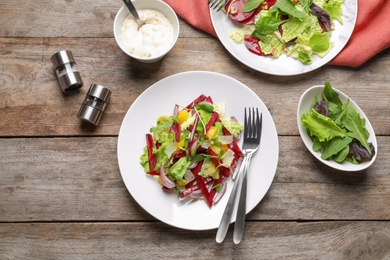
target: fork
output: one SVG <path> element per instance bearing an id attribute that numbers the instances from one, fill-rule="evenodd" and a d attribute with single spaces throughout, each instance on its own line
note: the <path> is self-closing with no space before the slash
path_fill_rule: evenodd
<path id="1" fill-rule="evenodd" d="M 243 235 L 245 222 L 246 210 L 247 188 L 247 174 L 252 156 L 256 153 L 260 145 L 261 136 L 262 130 L 262 114 L 259 115 L 258 109 L 256 107 L 256 114 L 254 108 L 249 108 L 248 111 L 249 116 L 247 118 L 247 110 L 245 110 L 245 120 L 244 125 L 245 129 L 244 132 L 243 153 L 244 155 L 242 173 L 238 176 L 240 183 L 241 189 L 238 207 L 236 215 L 236 222 L 234 227 L 233 240 L 235 244 L 239 244 L 241 241 Z"/>
<path id="2" fill-rule="evenodd" d="M 262 114 L 259 115 L 258 108 L 252 108 L 254 107 L 244 109 L 244 134 L 243 149 L 244 158 L 241 165 L 235 182 L 219 226 L 216 237 L 216 242 L 219 243 L 223 242 L 229 226 L 237 198 L 237 194 L 240 195 L 238 208 L 236 214 L 236 221 L 234 229 L 233 240 L 235 244 L 240 243 L 243 235 L 245 221 L 246 209 L 247 178 L 247 172 L 249 168 L 250 161 L 252 157 L 259 148 L 262 129 Z"/>
<path id="3" fill-rule="evenodd" d="M 208 4 L 211 10 L 212 9 L 217 11 L 217 12 L 224 7 L 229 0 L 209 0 L 208 3 Z"/>

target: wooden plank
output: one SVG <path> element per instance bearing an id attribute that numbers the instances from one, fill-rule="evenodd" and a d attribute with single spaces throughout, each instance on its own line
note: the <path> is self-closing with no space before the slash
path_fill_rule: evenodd
<path id="1" fill-rule="evenodd" d="M 0 222 L 29 221 L 108 221 L 112 220 L 129 221 L 154 220 L 132 198 L 125 187 L 118 168 L 116 151 L 117 137 L 81 137 L 77 138 L 0 138 L 0 166 L 1 170 L 0 195 Z M 352 220 L 390 220 L 390 177 L 388 171 L 390 148 L 390 137 L 377 137 L 380 145 L 377 161 L 366 171 L 355 173 L 347 173 L 333 170 L 319 163 L 304 146 L 299 137 L 285 137 L 281 136 L 279 140 L 280 144 L 280 159 L 275 178 L 270 190 L 263 200 L 247 217 L 251 220 L 329 220 L 337 219 Z"/>
<path id="2" fill-rule="evenodd" d="M 363 222 L 247 222 L 243 241 L 238 245 L 234 245 L 232 241 L 232 229 L 228 233 L 225 241 L 222 245 L 215 242 L 215 230 L 205 231 L 187 231 L 174 228 L 160 223 L 30 223 L 0 224 L 0 253 L 3 259 L 127 259 L 173 259 L 177 258 L 194 259 L 338 259 L 390 259 L 390 222 Z"/>
<path id="3" fill-rule="evenodd" d="M 62 136 L 85 135 L 116 135 L 125 114 L 132 103 L 144 90 L 162 78 L 181 72 L 197 70 L 209 70 L 228 75 L 242 82 L 252 89 L 263 101 L 271 112 L 280 135 L 298 135 L 296 124 L 296 110 L 300 96 L 309 87 L 329 81 L 336 87 L 348 94 L 365 111 L 378 135 L 388 135 L 390 130 L 390 119 L 385 112 L 389 106 L 389 90 L 386 84 L 390 81 L 390 50 L 358 70 L 354 69 L 345 69 L 328 66 L 302 76 L 299 80 L 293 77 L 267 76 L 248 68 L 231 57 L 216 39 L 199 38 L 196 42 L 189 38 L 181 38 L 171 53 L 160 62 L 155 64 L 143 64 L 126 57 L 116 45 L 113 39 L 90 38 L 52 39 L 26 38 L 22 40 L 18 38 L 0 38 L 0 116 L 2 123 L 0 127 L 0 136 Z M 76 116 L 88 88 L 93 82 L 109 87 L 114 93 L 100 125 L 97 129 L 81 125 Z M 60 91 L 50 60 L 51 55 L 62 49 L 69 49 L 73 51 L 85 85 L 79 92 L 65 95 Z M 103 46 L 99 50 L 94 46 Z"/>
<path id="4" fill-rule="evenodd" d="M 9 1 L 1 1 L 0 7 L 2 14 L 0 21 L 2 25 L 0 32 L 1 36 L 11 37 L 15 36 L 34 37 L 60 37 L 64 36 L 71 37 L 81 37 L 88 35 L 99 37 L 108 37 L 112 36 L 112 25 L 117 11 L 121 6 L 121 2 L 94 1 L 90 0 L 80 2 L 75 1 Z"/>
<path id="5" fill-rule="evenodd" d="M 86 0 L 82 1 L 75 1 L 71 0 L 67 1 L 55 0 L 27 1 L 20 1 L 4 0 L 0 2 L 1 17 L 0 15 L 0 37 L 32 37 L 36 38 L 47 37 L 83 37 L 104 38 L 113 37 L 113 23 L 117 12 L 123 4 L 119 1 Z M 192 27 L 191 27 L 184 21 L 180 19 L 180 35 L 192 37 L 212 37 Z"/>

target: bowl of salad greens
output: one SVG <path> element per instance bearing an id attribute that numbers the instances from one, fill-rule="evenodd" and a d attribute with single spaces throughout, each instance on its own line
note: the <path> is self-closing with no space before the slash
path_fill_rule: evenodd
<path id="1" fill-rule="evenodd" d="M 310 152 L 319 160 L 323 163 L 335 169 L 345 171 L 360 171 L 365 169 L 372 165 L 376 158 L 378 149 L 377 142 L 374 131 L 367 117 L 357 104 L 344 93 L 332 87 L 329 82 L 325 82 L 325 85 L 320 85 L 314 86 L 305 91 L 301 97 L 298 105 L 297 114 L 298 127 L 302 140 Z"/>

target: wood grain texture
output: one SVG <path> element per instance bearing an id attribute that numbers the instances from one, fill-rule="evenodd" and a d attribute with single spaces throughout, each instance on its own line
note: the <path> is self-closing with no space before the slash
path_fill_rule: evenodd
<path id="1" fill-rule="evenodd" d="M 2 158 L 2 181 L 0 187 L 1 206 L 0 211 L 0 221 L 6 222 L 21 221 L 101 221 L 154 220 L 132 198 L 123 184 L 116 159 L 116 137 L 82 137 L 77 138 L 20 138 L 2 139 L 0 143 L 0 158 Z M 389 159 L 385 156 L 390 153 L 389 137 L 379 137 L 378 143 L 387 144 L 380 147 L 380 152 L 374 165 L 365 171 L 356 173 L 344 173 L 333 170 L 319 163 L 303 145 L 299 137 L 280 137 L 280 159 L 274 181 L 268 193 L 261 203 L 247 216 L 249 220 L 390 220 L 390 176 L 388 172 Z M 296 152 L 290 152 L 295 147 Z M 298 160 L 294 158 L 307 158 Z"/>
<path id="2" fill-rule="evenodd" d="M 0 224 L 0 253 L 3 259 L 119 259 L 235 259 L 381 259 L 390 259 L 390 222 L 350 222 L 345 222 L 246 222 L 247 231 L 241 244 L 237 246 L 232 243 L 232 228 L 228 233 L 225 241 L 222 245 L 215 242 L 215 230 L 196 232 L 179 230 L 161 223 L 59 223 L 55 224 L 33 223 Z"/>
<path id="3" fill-rule="evenodd" d="M 0 22 L 3 26 L 0 29 L 0 37 L 50 38 L 54 37 L 58 38 L 62 37 L 71 38 L 83 38 L 87 37 L 98 38 L 113 38 L 113 24 L 117 11 L 123 6 L 122 1 L 104 1 L 86 0 L 82 1 L 76 0 L 47 0 L 35 1 L 13 0 L 4 0 L 0 2 L 0 10 L 2 10 L 2 14 L 0 18 Z M 180 31 L 180 36 L 205 37 L 212 37 L 194 28 Z M 184 21 L 180 20 L 181 28 L 187 24 Z"/>
<path id="4" fill-rule="evenodd" d="M 132 103 L 142 92 L 157 81 L 168 76 L 185 71 L 208 70 L 228 75 L 240 81 L 252 89 L 263 101 L 275 119 L 276 126 L 280 135 L 297 135 L 296 118 L 297 104 L 302 93 L 309 87 L 330 81 L 332 85 L 349 95 L 365 112 L 378 135 L 389 134 L 390 120 L 386 113 L 382 112 L 389 108 L 388 89 L 390 61 L 389 54 L 378 57 L 375 62 L 367 64 L 358 70 L 327 66 L 298 78 L 290 77 L 267 76 L 259 72 L 255 72 L 236 61 L 224 50 L 216 39 L 200 38 L 195 41 L 191 38 L 181 38 L 171 53 L 160 62 L 155 64 L 144 64 L 133 60 L 125 56 L 116 45 L 114 39 L 77 38 L 67 39 L 36 39 L 0 38 L 0 46 L 4 46 L 0 63 L 0 117 L 3 123 L 0 127 L 0 136 L 6 136 L 10 134 L 14 136 L 34 136 L 51 135 L 55 136 L 92 135 L 116 135 L 125 114 Z M 76 115 L 91 83 L 101 84 L 111 89 L 113 94 L 105 115 L 99 127 L 94 129 L 81 125 Z M 60 90 L 50 60 L 51 55 L 62 49 L 72 49 L 85 86 L 79 91 L 71 94 L 63 94 Z M 97 50 L 95 46 L 105 46 Z"/>

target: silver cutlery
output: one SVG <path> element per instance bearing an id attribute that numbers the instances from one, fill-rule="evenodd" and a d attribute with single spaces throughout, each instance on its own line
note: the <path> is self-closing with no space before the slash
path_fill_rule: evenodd
<path id="1" fill-rule="evenodd" d="M 235 244 L 239 244 L 243 236 L 244 230 L 246 211 L 247 187 L 247 174 L 250 164 L 251 159 L 258 149 L 260 145 L 261 136 L 262 130 L 262 114 L 259 115 L 258 109 L 250 108 L 249 107 L 248 112 L 249 116 L 247 116 L 247 110 L 245 110 L 244 134 L 243 149 L 244 156 L 243 163 L 243 169 L 241 175 L 242 176 L 238 176 L 242 182 L 240 195 L 238 207 L 236 217 L 236 222 L 234 227 L 233 240 Z"/>
<path id="2" fill-rule="evenodd" d="M 234 229 L 233 240 L 235 244 L 240 243 L 243 236 L 245 222 L 247 189 L 247 173 L 251 159 L 258 149 L 260 144 L 262 129 L 262 113 L 259 114 L 258 108 L 252 108 L 254 107 L 244 109 L 244 132 L 243 149 L 244 158 L 241 165 L 226 207 L 224 212 L 217 232 L 216 239 L 216 243 L 222 243 L 226 235 L 237 200 L 237 196 L 239 196 L 239 202 L 236 214 L 236 221 Z"/>
<path id="3" fill-rule="evenodd" d="M 138 25 L 138 27 L 141 27 L 144 23 L 140 18 L 136 9 L 131 0 L 123 0 L 123 1 L 136 21 Z"/>
<path id="4" fill-rule="evenodd" d="M 208 3 L 209 7 L 214 10 L 218 12 L 220 10 L 226 5 L 229 0 L 209 0 Z"/>

